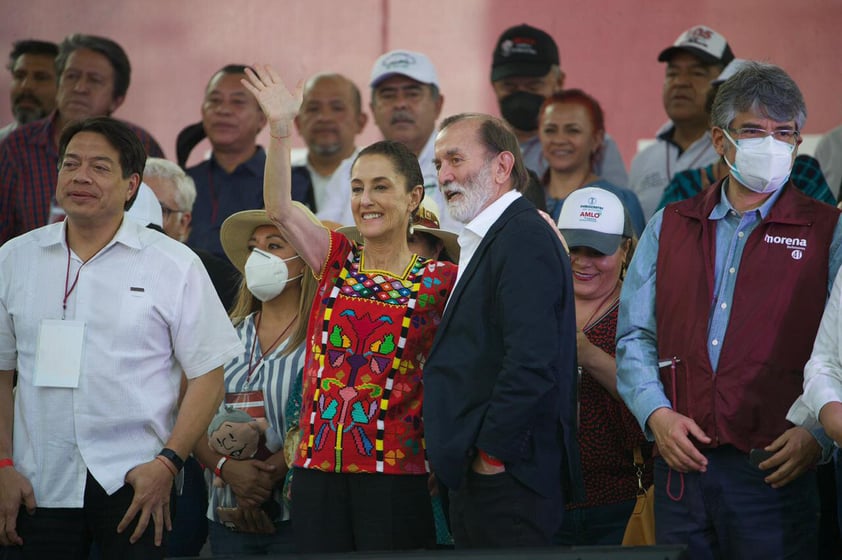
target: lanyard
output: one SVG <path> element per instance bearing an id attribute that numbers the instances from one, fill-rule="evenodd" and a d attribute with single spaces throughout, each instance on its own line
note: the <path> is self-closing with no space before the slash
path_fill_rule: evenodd
<path id="1" fill-rule="evenodd" d="M 261 355 L 256 362 L 252 363 L 258 338 L 259 327 L 262 314 L 258 314 L 255 323 L 255 332 L 249 356 L 249 366 L 247 372 L 246 384 L 248 384 L 252 375 L 255 370 L 262 362 L 264 357 L 272 352 L 296 321 L 298 317 L 298 312 L 287 326 L 267 349 L 261 353 Z"/>
<path id="2" fill-rule="evenodd" d="M 65 320 L 67 304 L 69 297 L 75 288 L 76 287 L 81 269 L 86 263 L 82 263 L 77 270 L 73 283 L 69 286 L 69 274 L 71 258 L 70 249 L 68 244 L 67 249 L 67 262 L 65 283 L 64 292 L 64 297 L 62 303 L 62 320 Z"/>

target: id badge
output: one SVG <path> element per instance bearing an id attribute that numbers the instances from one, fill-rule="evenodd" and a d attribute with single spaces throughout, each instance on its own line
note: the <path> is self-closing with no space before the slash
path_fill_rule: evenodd
<path id="1" fill-rule="evenodd" d="M 40 323 L 36 355 L 33 382 L 35 386 L 44 387 L 77 388 L 80 376 L 84 347 L 85 322 L 77 320 L 45 320 Z"/>
<path id="2" fill-rule="evenodd" d="M 265 406 L 263 390 L 256 390 L 254 391 L 246 391 L 242 392 L 226 393 L 225 398 L 225 403 L 233 408 L 239 409 L 248 413 L 252 418 L 259 419 L 265 418 Z"/>

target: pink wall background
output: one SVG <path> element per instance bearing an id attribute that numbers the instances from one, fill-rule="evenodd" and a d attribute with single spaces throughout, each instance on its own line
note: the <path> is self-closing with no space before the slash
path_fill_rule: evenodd
<path id="1" fill-rule="evenodd" d="M 155 0 L 112 2 L 85 0 L 58 2 L 51 0 L 0 0 L 4 17 L 0 22 L 0 51 L 4 58 L 13 40 L 32 37 L 57 41 L 74 31 L 110 36 L 126 49 L 133 66 L 132 81 L 126 101 L 115 116 L 143 125 L 155 135 L 170 158 L 175 158 L 175 135 L 185 125 L 197 121 L 204 87 L 212 72 L 227 63 L 270 62 L 293 84 L 318 71 L 340 71 L 361 86 L 366 106 L 370 97 L 366 81 L 376 56 L 395 47 L 426 52 L 437 66 L 445 100 L 443 115 L 469 110 L 498 113 L 489 82 L 490 58 L 496 37 L 508 26 L 525 22 L 545 29 L 558 41 L 567 86 L 581 88 L 598 97 L 606 113 L 608 131 L 617 140 L 628 167 L 638 138 L 649 138 L 665 119 L 660 99 L 664 67 L 655 60 L 659 51 L 673 42 L 682 30 L 703 22 L 727 36 L 737 57 L 771 61 L 785 68 L 799 84 L 809 105 L 806 132 L 818 134 L 842 123 L 842 8 L 841 0 L 697 0 L 691 3 L 662 0 L 455 0 Z M 9 74 L 0 73 L 0 125 L 11 120 L 8 95 Z M 370 121 L 359 143 L 363 144 L 380 138 L 374 123 Z M 201 156 L 204 145 L 193 152 L 192 161 Z"/>

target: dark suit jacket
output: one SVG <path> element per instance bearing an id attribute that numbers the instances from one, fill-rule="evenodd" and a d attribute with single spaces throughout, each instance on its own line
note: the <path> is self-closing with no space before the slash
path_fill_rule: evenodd
<path id="1" fill-rule="evenodd" d="M 478 448 L 504 461 L 508 471 L 519 481 L 545 497 L 560 499 L 564 482 L 580 484 L 576 420 L 576 394 L 577 376 L 575 311 L 570 263 L 556 234 L 527 199 L 520 198 L 511 204 L 489 230 L 453 290 L 423 371 L 425 389 L 424 404 L 425 439 L 432 469 L 449 488 L 458 488 Z"/>

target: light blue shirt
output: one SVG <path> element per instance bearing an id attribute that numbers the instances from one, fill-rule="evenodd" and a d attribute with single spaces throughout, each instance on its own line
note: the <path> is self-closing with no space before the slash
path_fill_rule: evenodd
<path id="1" fill-rule="evenodd" d="M 652 436 L 646 425 L 649 416 L 658 408 L 671 406 L 659 377 L 655 307 L 656 291 L 656 268 L 663 215 L 663 210 L 659 210 L 649 222 L 637 247 L 623 283 L 617 330 L 617 377 L 618 391 L 650 440 Z M 781 190 L 775 193 L 760 207 L 740 215 L 732 206 L 725 193 L 726 180 L 722 186 L 721 200 L 710 213 L 709 220 L 716 220 L 715 275 L 714 297 L 709 315 L 707 342 L 711 367 L 716 372 L 723 342 L 726 335 L 738 272 L 746 242 L 752 232 L 768 214 L 780 195 Z M 830 251 L 828 281 L 828 295 L 842 260 L 842 216 L 833 233 Z M 814 432 L 824 449 L 829 441 Z"/>

